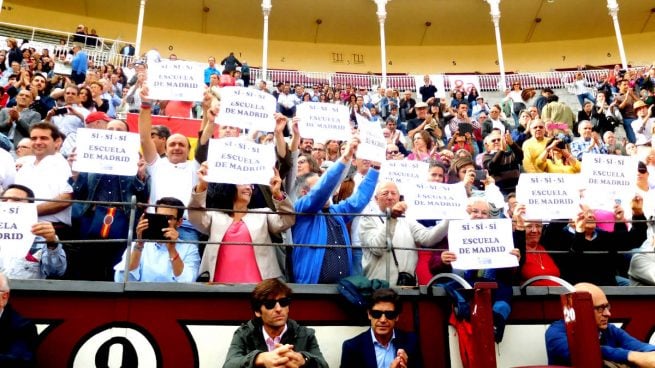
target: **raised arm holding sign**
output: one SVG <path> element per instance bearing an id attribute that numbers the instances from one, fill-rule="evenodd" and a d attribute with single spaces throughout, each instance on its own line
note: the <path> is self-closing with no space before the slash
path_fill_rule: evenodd
<path id="1" fill-rule="evenodd" d="M 245 129 L 253 129 L 258 131 L 273 132 L 275 127 L 275 121 L 274 117 L 276 104 L 275 98 L 269 94 L 258 90 L 241 87 L 225 87 L 221 89 L 221 95 L 220 112 L 217 116 L 215 122 L 220 125 L 225 125 L 237 127 Z"/>

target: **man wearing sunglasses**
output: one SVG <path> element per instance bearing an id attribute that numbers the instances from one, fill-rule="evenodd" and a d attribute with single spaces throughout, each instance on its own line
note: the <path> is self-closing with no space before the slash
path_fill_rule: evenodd
<path id="1" fill-rule="evenodd" d="M 347 368 L 411 368 L 422 367 L 422 361 L 418 346 L 418 341 L 416 335 L 395 329 L 402 307 L 397 293 L 392 289 L 378 289 L 373 293 L 371 304 L 368 312 L 371 328 L 357 336 L 343 343 L 340 368 Z"/>
<path id="2" fill-rule="evenodd" d="M 277 279 L 266 279 L 256 285 L 251 294 L 251 306 L 255 314 L 254 318 L 241 326 L 235 331 L 223 368 L 260 367 L 283 367 L 287 368 L 306 367 L 316 367 L 327 368 L 328 364 L 323 357 L 312 329 L 301 326 L 295 321 L 288 318 L 291 300 L 292 290 L 284 283 Z"/>
<path id="3" fill-rule="evenodd" d="M 629 366 L 644 367 L 655 367 L 655 345 L 648 344 L 640 341 L 629 335 L 625 331 L 608 322 L 611 316 L 610 305 L 602 289 L 592 283 L 579 283 L 574 286 L 576 291 L 591 293 L 595 319 L 598 329 L 602 358 L 605 363 L 604 367 L 625 367 Z M 554 365 L 570 365 L 570 355 L 565 324 L 563 320 L 559 320 L 550 325 L 546 332 L 546 345 L 549 364 Z"/>

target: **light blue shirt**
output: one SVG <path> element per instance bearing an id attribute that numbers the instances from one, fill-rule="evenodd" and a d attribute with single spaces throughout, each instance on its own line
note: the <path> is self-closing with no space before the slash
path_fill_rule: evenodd
<path id="1" fill-rule="evenodd" d="M 378 368 L 388 368 L 396 357 L 397 353 L 396 349 L 393 343 L 395 336 L 395 331 L 393 332 L 392 337 L 389 343 L 386 347 L 377 341 L 372 328 L 371 327 L 370 331 L 373 344 L 375 351 L 376 360 Z"/>
<path id="2" fill-rule="evenodd" d="M 139 265 L 136 269 L 129 272 L 128 281 L 157 282 L 194 282 L 198 274 L 200 262 L 200 258 L 197 246 L 194 244 L 176 242 L 176 249 L 184 265 L 183 273 L 176 277 L 173 272 L 172 263 L 166 245 L 152 242 L 145 242 Z M 126 251 L 123 255 L 122 260 L 114 267 L 115 273 L 115 282 L 122 282 L 124 277 Z M 136 251 L 132 248 L 132 252 Z"/>

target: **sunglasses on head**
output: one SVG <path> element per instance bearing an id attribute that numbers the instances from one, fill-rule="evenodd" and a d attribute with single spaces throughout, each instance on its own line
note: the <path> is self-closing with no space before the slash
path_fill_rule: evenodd
<path id="1" fill-rule="evenodd" d="M 263 304 L 265 308 L 269 310 L 274 309 L 277 303 L 279 303 L 281 307 L 285 307 L 289 306 L 291 302 L 291 298 L 289 297 L 285 297 L 280 299 L 267 300 L 263 301 L 262 306 Z"/>
<path id="2" fill-rule="evenodd" d="M 369 314 L 375 319 L 380 319 L 383 315 L 388 319 L 395 319 L 400 314 L 396 311 L 388 311 L 374 310 L 374 309 L 369 311 Z"/>

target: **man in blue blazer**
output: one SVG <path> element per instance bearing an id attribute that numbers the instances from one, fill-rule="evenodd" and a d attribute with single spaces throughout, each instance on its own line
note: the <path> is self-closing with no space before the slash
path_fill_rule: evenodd
<path id="1" fill-rule="evenodd" d="M 374 292 L 368 312 L 371 328 L 359 335 L 343 343 L 340 368 L 419 368 L 423 366 L 416 335 L 395 329 L 395 325 L 402 310 L 398 294 L 392 289 L 379 289 Z"/>

